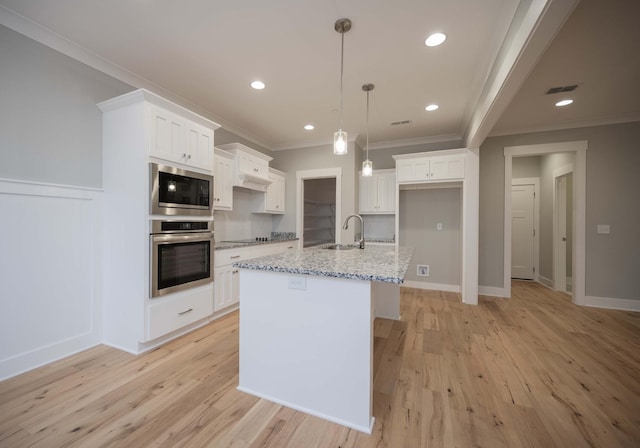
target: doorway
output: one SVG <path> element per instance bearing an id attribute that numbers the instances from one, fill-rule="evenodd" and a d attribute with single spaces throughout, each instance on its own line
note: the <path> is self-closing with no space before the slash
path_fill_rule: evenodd
<path id="1" fill-rule="evenodd" d="M 511 262 L 511 279 L 519 279 L 537 281 L 539 269 L 539 213 L 540 207 L 539 178 L 525 178 L 513 179 L 511 195 L 512 199 L 511 219 L 512 227 L 511 250 L 512 255 Z"/>
<path id="2" fill-rule="evenodd" d="M 573 244 L 564 247 L 565 270 L 567 270 L 566 263 L 569 259 L 573 261 L 565 277 L 565 283 L 570 271 L 572 298 L 573 302 L 579 305 L 586 305 L 585 286 L 586 205 L 586 160 L 587 141 L 570 142 L 508 147 L 504 149 L 505 160 L 504 213 L 504 255 L 503 259 L 504 287 L 503 296 L 511 297 L 512 257 L 511 249 L 512 231 L 512 166 L 513 158 L 534 155 L 550 155 L 563 153 L 573 155 L 573 169 L 571 186 L 573 203 L 570 215 Z M 555 189 L 555 178 L 549 183 L 550 187 Z M 559 267 L 559 262 L 553 262 L 553 268 Z M 566 252 L 570 250 L 570 257 Z M 558 278 L 553 272 L 552 276 Z"/>
<path id="3" fill-rule="evenodd" d="M 302 237 L 303 243 L 303 247 L 315 246 L 316 245 L 335 242 L 336 228 L 336 178 L 320 178 L 318 179 L 305 179 L 303 182 L 303 233 Z"/>
<path id="4" fill-rule="evenodd" d="M 571 293 L 572 287 L 572 257 L 573 235 L 573 165 L 567 165 L 554 171 L 554 194 L 553 217 L 553 264 L 554 268 L 553 283 L 553 289 L 562 292 Z"/>
<path id="5" fill-rule="evenodd" d="M 324 169 L 297 171 L 296 176 L 296 205 L 296 233 L 299 239 L 300 247 L 307 247 L 328 242 L 335 243 L 341 243 L 341 233 L 335 223 L 341 223 L 342 209 L 341 201 L 342 169 L 338 168 Z"/>

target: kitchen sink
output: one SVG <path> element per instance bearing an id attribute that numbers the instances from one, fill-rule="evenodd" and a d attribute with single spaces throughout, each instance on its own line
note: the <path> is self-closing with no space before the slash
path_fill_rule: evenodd
<path id="1" fill-rule="evenodd" d="M 356 248 L 357 247 L 353 245 L 335 244 L 331 244 L 333 245 L 326 246 L 325 249 L 336 250 L 348 250 Z"/>

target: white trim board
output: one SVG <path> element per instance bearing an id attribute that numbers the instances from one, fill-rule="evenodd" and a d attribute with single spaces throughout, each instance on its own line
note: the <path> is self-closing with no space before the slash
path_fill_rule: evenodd
<path id="1" fill-rule="evenodd" d="M 589 143 L 585 140 L 579 141 L 508 147 L 504 148 L 505 165 L 504 184 L 504 235 L 503 248 L 504 254 L 503 261 L 504 287 L 508 292 L 507 298 L 511 296 L 511 201 L 512 161 L 513 157 L 518 157 L 569 152 L 575 153 L 574 172 L 574 202 L 575 218 L 574 222 L 573 267 L 572 277 L 574 281 L 573 302 L 579 305 L 585 305 L 586 268 L 585 261 L 586 235 L 586 153 Z"/>
<path id="2" fill-rule="evenodd" d="M 404 287 L 414 288 L 417 289 L 432 290 L 449 292 L 460 293 L 461 289 L 460 285 L 435 283 L 415 281 L 404 281 L 402 285 Z"/>
<path id="3" fill-rule="evenodd" d="M 609 298 L 590 296 L 585 296 L 582 305 L 592 307 L 627 311 L 640 312 L 640 300 L 635 300 L 615 298 Z"/>

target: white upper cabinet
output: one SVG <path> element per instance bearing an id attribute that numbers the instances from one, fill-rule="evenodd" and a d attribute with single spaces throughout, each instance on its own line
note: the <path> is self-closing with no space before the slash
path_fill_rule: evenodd
<path id="1" fill-rule="evenodd" d="M 214 167 L 214 210 L 232 210 L 233 202 L 233 156 L 226 152 L 215 148 Z"/>
<path id="2" fill-rule="evenodd" d="M 363 177 L 359 172 L 359 213 L 364 214 L 395 214 L 395 197 L 396 179 L 395 170 L 375 170 L 372 176 L 368 177 Z"/>
<path id="3" fill-rule="evenodd" d="M 260 191 L 266 191 L 267 186 L 271 183 L 269 179 L 269 163 L 272 158 L 260 152 L 239 143 L 233 143 L 217 146 L 221 149 L 230 153 L 234 156 L 234 176 L 233 185 L 239 187 Z"/>
<path id="4" fill-rule="evenodd" d="M 149 150 L 149 156 L 180 164 L 199 168 L 210 172 L 213 171 L 213 155 L 214 133 L 213 129 L 203 126 L 177 114 L 156 105 L 151 105 L 150 109 Z"/>
<path id="5" fill-rule="evenodd" d="M 286 175 L 285 173 L 269 167 L 269 179 L 271 183 L 267 187 L 266 191 L 263 196 L 258 198 L 256 209 L 256 213 L 285 214 L 285 187 L 286 183 L 285 179 Z"/>
<path id="6" fill-rule="evenodd" d="M 431 155 L 428 153 L 420 153 L 394 156 L 396 162 L 397 182 L 401 183 L 411 182 L 448 181 L 464 180 L 464 154 L 460 153 L 452 153 L 445 155 Z"/>

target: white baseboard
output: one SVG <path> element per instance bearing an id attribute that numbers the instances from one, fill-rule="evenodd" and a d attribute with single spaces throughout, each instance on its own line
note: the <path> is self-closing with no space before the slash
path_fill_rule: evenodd
<path id="1" fill-rule="evenodd" d="M 20 354 L 11 358 L 0 360 L 0 381 L 7 379 L 78 353 L 101 344 L 96 334 L 89 333 L 33 350 L 29 352 Z"/>
<path id="2" fill-rule="evenodd" d="M 553 281 L 541 275 L 538 275 L 538 282 L 550 288 L 553 288 Z"/>
<path id="3" fill-rule="evenodd" d="M 253 390 L 239 385 L 237 390 L 287 407 L 334 423 L 351 428 L 366 434 L 372 434 L 373 426 L 375 421 L 375 417 L 371 417 L 369 427 L 359 425 L 355 425 L 350 422 L 327 415 L 289 402 L 288 401 L 279 399 Z"/>
<path id="4" fill-rule="evenodd" d="M 401 286 L 419 289 L 436 290 L 440 291 L 460 293 L 461 289 L 460 285 L 445 284 L 425 282 L 415 281 L 405 281 Z"/>
<path id="5" fill-rule="evenodd" d="M 479 295 L 498 297 L 506 298 L 510 298 L 510 295 L 507 289 L 502 287 L 479 286 Z"/>
<path id="6" fill-rule="evenodd" d="M 579 305 L 601 308 L 639 312 L 640 312 L 640 300 L 635 300 L 615 298 L 607 298 L 591 296 L 585 296 L 584 303 L 580 303 Z"/>

